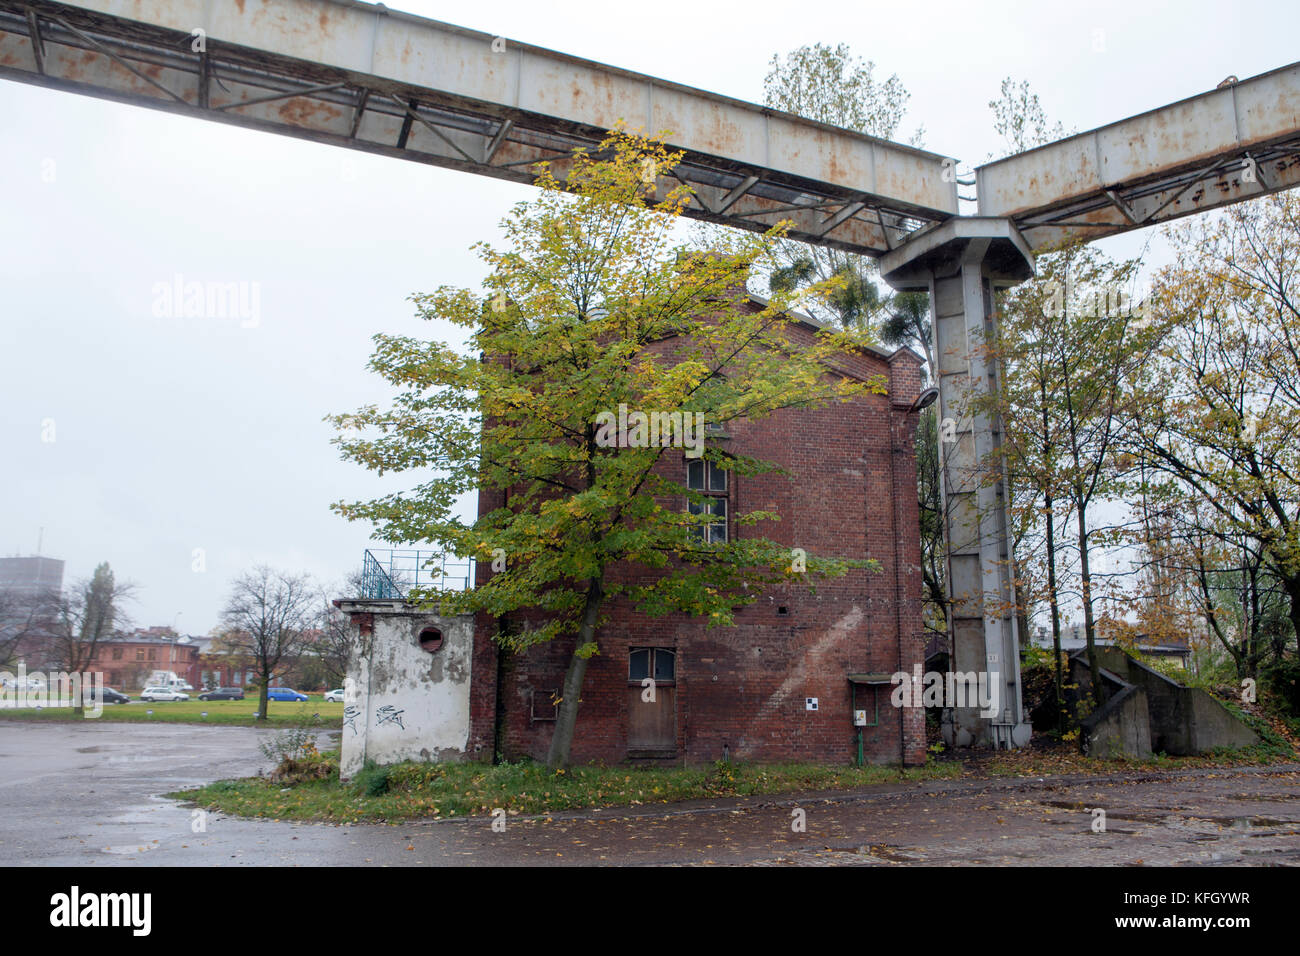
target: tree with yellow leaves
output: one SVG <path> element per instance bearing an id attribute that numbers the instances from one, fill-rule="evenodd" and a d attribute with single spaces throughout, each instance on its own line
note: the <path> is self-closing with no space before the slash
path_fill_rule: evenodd
<path id="1" fill-rule="evenodd" d="M 756 261 L 769 257 L 781 231 L 725 236 L 723 248 L 689 252 L 674 244 L 674 229 L 691 192 L 668 176 L 681 157 L 657 142 L 614 130 L 598 150 L 541 166 L 536 198 L 519 204 L 503 222 L 506 247 L 476 246 L 489 271 L 483 293 L 448 287 L 415 298 L 422 316 L 469 329 L 468 349 L 402 336 L 379 335 L 369 367 L 402 391 L 392 407 L 334 416 L 343 456 L 376 471 L 433 472 L 414 492 L 334 506 L 346 517 L 376 522 L 380 538 L 395 543 L 430 542 L 450 552 L 493 563 L 490 579 L 462 593 L 413 595 L 439 604 L 444 612 L 487 612 L 508 623 L 496 640 L 513 651 L 557 639 L 573 644 L 548 761 L 556 770 L 567 765 L 588 659 L 600 651 L 600 632 L 609 601 L 623 596 L 641 613 L 687 612 L 716 627 L 733 623 L 734 609 L 753 602 L 767 583 L 838 575 L 863 562 L 809 554 L 795 563 L 789 549 L 753 533 L 714 535 L 718 519 L 705 495 L 687 486 L 683 456 L 724 472 L 751 475 L 775 470 L 769 463 L 725 452 L 697 429 L 882 391 L 883 382 L 860 382 L 833 371 L 834 357 L 861 344 L 860 334 L 832 328 L 796 345 L 792 307 L 835 290 L 834 281 L 776 294 L 761 308 L 749 301 L 742 281 Z M 677 424 L 670 442 L 637 440 L 635 430 L 611 436 L 611 421 L 631 424 L 638 414 Z M 455 514 L 457 497 L 478 490 L 487 506 L 470 522 Z M 763 510 L 726 516 L 738 530 L 779 516 Z"/>
<path id="2" fill-rule="evenodd" d="M 1234 642 L 1221 625 L 1230 616 L 1211 584 L 1215 574 L 1266 574 L 1287 595 L 1292 636 L 1300 632 L 1300 406 L 1300 195 L 1284 193 L 1241 204 L 1222 214 L 1170 230 L 1177 260 L 1158 274 L 1152 293 L 1153 315 L 1164 332 L 1159 360 L 1148 364 L 1142 383 L 1142 409 L 1130 446 L 1152 475 L 1148 491 L 1177 522 L 1179 538 L 1192 544 L 1190 566 L 1201 583 L 1203 609 L 1210 626 L 1233 654 L 1242 676 L 1252 676 L 1261 654 L 1246 625 L 1241 643 Z"/>

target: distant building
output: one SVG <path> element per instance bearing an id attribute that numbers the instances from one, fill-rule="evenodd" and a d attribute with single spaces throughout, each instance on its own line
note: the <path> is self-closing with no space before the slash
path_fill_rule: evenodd
<path id="1" fill-rule="evenodd" d="M 250 689 L 257 686 L 258 675 L 252 656 L 238 649 L 232 649 L 228 642 L 209 636 L 191 638 L 199 657 L 199 682 L 191 681 L 196 687 L 213 688 L 226 686 Z M 307 644 L 299 653 L 284 656 L 276 667 L 269 687 L 296 686 L 302 683 L 301 664 L 318 654 L 313 646 L 323 633 L 318 630 L 308 630 L 303 633 Z"/>
<path id="2" fill-rule="evenodd" d="M 85 669 L 92 672 L 103 672 L 105 684 L 119 690 L 141 690 L 155 671 L 171 671 L 196 688 L 201 687 L 199 651 L 193 639 L 178 635 L 172 637 L 168 628 L 154 627 L 130 633 L 119 634 L 109 640 L 98 643 L 93 657 Z"/>
<path id="3" fill-rule="evenodd" d="M 45 650 L 42 632 L 48 629 L 50 615 L 55 613 L 56 601 L 63 591 L 64 560 L 33 555 L 0 558 L 0 639 L 4 639 L 10 660 L 6 663 L 42 666 Z"/>
<path id="4" fill-rule="evenodd" d="M 1137 634 L 1137 644 L 1122 643 L 1110 638 L 1099 627 L 1095 641 L 1096 647 L 1112 647 L 1127 648 L 1145 656 L 1170 660 L 1178 666 L 1188 667 L 1190 658 L 1190 646 L 1185 642 L 1150 642 L 1146 634 Z M 1068 625 L 1061 628 L 1061 648 L 1068 655 L 1086 648 L 1086 633 L 1084 625 Z M 1048 649 L 1053 647 L 1052 635 L 1047 628 L 1039 626 L 1034 633 L 1033 644 Z"/>
<path id="5" fill-rule="evenodd" d="M 249 660 L 239 653 L 232 653 L 224 643 L 210 636 L 194 637 L 200 664 L 200 682 L 194 682 L 196 687 L 212 689 L 225 686 L 245 688 L 255 684 L 256 674 Z"/>
<path id="6" fill-rule="evenodd" d="M 0 592 L 5 592 L 31 595 L 46 592 L 62 592 L 65 561 L 58 559 L 32 555 L 0 558 Z"/>

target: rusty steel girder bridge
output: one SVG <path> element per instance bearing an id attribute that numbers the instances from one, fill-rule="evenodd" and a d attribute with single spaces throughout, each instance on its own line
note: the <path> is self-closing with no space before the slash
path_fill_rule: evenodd
<path id="1" fill-rule="evenodd" d="M 0 77 L 522 183 L 533 182 L 532 164 L 550 160 L 560 174 L 574 147 L 595 147 L 618 122 L 649 135 L 669 131 L 669 146 L 685 150 L 685 161 L 658 185 L 662 193 L 683 181 L 696 191 L 687 216 L 757 232 L 789 219 L 794 239 L 880 258 L 881 275 L 895 288 L 925 290 L 930 296 L 941 416 L 955 426 L 941 453 L 954 668 L 998 675 L 998 714 L 984 718 L 975 707 L 957 709 L 955 743 L 1021 746 L 1030 735 L 1021 700 L 1005 481 L 987 475 L 981 463 L 1000 458 L 1001 428 L 995 417 L 973 410 L 971 396 L 995 385 L 999 370 L 982 358 L 978 344 L 997 326 L 994 290 L 1031 277 L 1035 253 L 1069 239 L 1106 237 L 1294 187 L 1300 182 L 1300 63 L 1224 85 L 1175 103 L 976 168 L 977 216 L 959 215 L 956 160 L 633 72 L 370 4 L 338 0 L 0 0 Z"/>

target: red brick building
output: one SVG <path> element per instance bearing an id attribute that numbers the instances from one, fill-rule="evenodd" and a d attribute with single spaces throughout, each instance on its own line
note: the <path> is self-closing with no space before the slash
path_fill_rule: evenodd
<path id="1" fill-rule="evenodd" d="M 199 687 L 199 652 L 192 638 L 181 643 L 169 628 L 154 627 L 125 634 L 120 634 L 98 644 L 93 657 L 84 670 L 103 672 L 105 684 L 119 691 L 136 692 L 143 688 L 154 671 L 171 671 L 194 687 Z"/>
<path id="2" fill-rule="evenodd" d="M 784 410 L 762 421 L 729 423 L 724 436 L 709 437 L 730 451 L 773 461 L 785 472 L 748 477 L 699 470 L 702 463 L 666 453 L 662 464 L 723 501 L 715 513 L 727 515 L 717 534 L 759 534 L 813 555 L 876 559 L 880 572 L 860 569 L 816 585 L 816 591 L 786 586 L 770 590 L 736 614 L 736 626 L 706 629 L 702 620 L 684 614 L 648 619 L 620 601 L 607 607 L 610 623 L 597 634 L 600 650 L 587 669 L 571 754 L 573 762 L 669 759 L 701 764 L 723 758 L 844 762 L 925 762 L 924 711 L 891 707 L 889 675 L 923 663 L 924 635 L 920 614 L 921 583 L 914 441 L 922 362 L 911 350 L 866 349 L 844 357 L 841 371 L 865 380 L 884 374 L 889 392 L 812 410 Z M 554 726 L 553 696 L 562 684 L 575 640 L 554 641 L 521 655 L 502 655 L 492 638 L 497 623 L 481 614 L 474 629 L 468 753 L 545 759 Z M 738 529 L 734 515 L 760 509 L 778 512 L 783 520 Z M 481 493 L 480 514 L 501 505 L 498 493 Z M 656 680 L 655 702 L 643 701 L 643 677 Z M 866 726 L 854 726 L 854 708 L 865 711 Z M 798 333 L 812 338 L 817 327 L 808 321 Z M 479 563 L 480 584 L 492 572 Z"/>

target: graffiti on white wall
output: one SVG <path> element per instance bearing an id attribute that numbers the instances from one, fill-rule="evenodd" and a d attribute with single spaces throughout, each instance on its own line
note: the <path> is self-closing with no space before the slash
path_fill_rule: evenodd
<path id="1" fill-rule="evenodd" d="M 405 713 L 405 710 L 396 708 L 391 705 L 386 705 L 381 707 L 375 712 L 376 720 L 376 727 L 390 722 L 395 723 L 403 730 L 405 730 L 401 715 Z"/>

